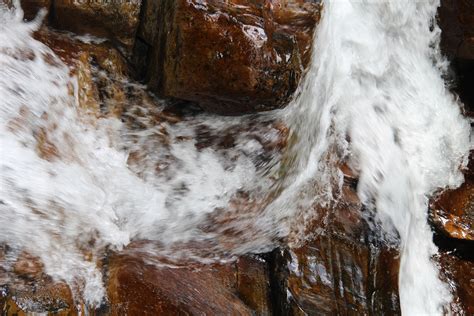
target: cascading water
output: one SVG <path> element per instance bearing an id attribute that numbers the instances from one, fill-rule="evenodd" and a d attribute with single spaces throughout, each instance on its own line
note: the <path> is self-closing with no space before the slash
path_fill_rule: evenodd
<path id="1" fill-rule="evenodd" d="M 470 126 L 460 113 L 460 106 L 447 89 L 442 78 L 446 65 L 438 50 L 439 30 L 434 20 L 439 1 L 360 1 L 338 0 L 326 2 L 323 18 L 318 28 L 313 55 L 313 65 L 306 77 L 294 106 L 288 109 L 289 124 L 300 139 L 293 149 L 300 157 L 294 173 L 297 177 L 291 179 L 290 194 L 280 202 L 286 205 L 300 188 L 314 179 L 331 179 L 327 166 L 321 166 L 322 158 L 335 144 L 338 152 L 359 175 L 358 194 L 364 204 L 375 210 L 389 239 L 394 240 L 398 233 L 400 240 L 401 261 L 399 284 L 402 313 L 408 315 L 439 315 L 451 298 L 448 289 L 439 279 L 437 268 L 430 258 L 438 251 L 432 241 L 432 233 L 427 222 L 428 197 L 437 188 L 458 186 L 463 180 L 460 168 L 465 163 L 470 146 L 469 140 Z"/>
<path id="2" fill-rule="evenodd" d="M 342 178 L 335 164 L 344 159 L 359 176 L 358 194 L 361 200 L 376 212 L 390 242 L 399 243 L 402 255 L 399 282 L 402 312 L 409 315 L 440 314 L 451 296 L 438 277 L 438 270 L 430 258 L 436 251 L 426 217 L 428 195 L 440 187 L 459 185 L 462 181 L 460 170 L 469 149 L 469 125 L 461 116 L 458 104 L 446 88 L 441 76 L 446 65 L 436 49 L 439 31 L 434 22 L 438 1 L 360 1 L 336 0 L 327 2 L 316 36 L 312 65 L 295 99 L 287 109 L 259 116 L 258 122 L 267 127 L 265 137 L 278 139 L 278 130 L 268 126 L 267 121 L 285 120 L 291 131 L 288 152 L 269 161 L 262 160 L 262 144 L 250 133 L 240 133 L 233 148 L 219 149 L 210 147 L 198 150 L 196 144 L 197 131 L 204 128 L 217 135 L 225 130 L 254 125 L 255 117 L 227 118 L 199 115 L 175 124 L 164 124 L 166 133 L 142 117 L 140 123 L 147 127 L 138 131 L 113 118 L 90 119 L 78 106 L 77 79 L 70 76 L 69 70 L 49 48 L 32 38 L 32 32 L 39 27 L 39 21 L 23 23 L 21 10 L 0 9 L 0 184 L 0 241 L 18 252 L 23 250 L 41 258 L 48 274 L 76 286 L 75 292 L 91 304 L 98 304 L 105 295 L 99 271 L 92 260 L 85 260 L 86 252 L 98 257 L 105 248 L 120 249 L 134 239 L 156 240 L 162 244 L 161 252 L 177 257 L 177 246 L 192 242 L 205 243 L 210 255 L 237 254 L 272 249 L 276 238 L 287 236 L 293 224 L 292 219 L 301 211 L 337 198 L 330 188 Z M 249 214 L 233 214 L 229 207 L 243 191 L 258 203 Z M 131 152 L 146 152 L 147 159 L 135 165 L 126 162 Z M 157 110 L 138 104 L 130 107 L 147 114 Z M 180 254 L 208 259 L 186 247 Z M 217 214 L 226 220 L 216 223 L 208 219 Z M 240 234 L 225 236 L 225 230 L 229 227 Z M 154 172 L 161 161 L 167 165 L 160 173 Z M 169 143 L 159 142 L 163 133 L 169 137 Z M 274 181 L 275 174 L 283 170 L 285 175 Z M 210 222 L 224 227 L 208 227 Z M 7 270 L 11 260 L 2 263 Z"/>

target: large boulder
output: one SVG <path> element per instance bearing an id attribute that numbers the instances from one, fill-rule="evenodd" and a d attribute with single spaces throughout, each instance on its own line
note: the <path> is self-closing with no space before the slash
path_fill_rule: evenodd
<path id="1" fill-rule="evenodd" d="M 315 237 L 299 245 L 275 251 L 272 264 L 273 284 L 280 303 L 279 310 L 285 315 L 366 315 L 399 314 L 398 281 L 399 257 L 398 250 L 389 247 L 378 238 L 372 235 L 363 214 L 363 208 L 352 187 L 344 185 L 340 202 L 327 209 L 318 209 L 314 211 L 322 213 L 310 228 L 311 231 L 319 231 Z"/>
<path id="2" fill-rule="evenodd" d="M 310 58 L 313 31 L 319 17 L 321 7 L 318 2 L 305 0 L 279 1 L 245 1 L 241 0 L 223 1 L 212 0 L 202 1 L 168 0 L 157 2 L 147 2 L 143 9 L 143 18 L 138 32 L 142 49 L 137 49 L 137 54 L 142 55 L 148 48 L 148 57 L 141 59 L 142 65 L 137 68 L 144 70 L 150 87 L 164 96 L 194 101 L 207 110 L 227 114 L 234 114 L 278 108 L 286 104 L 297 86 L 302 73 Z"/>
<path id="3" fill-rule="evenodd" d="M 132 252 L 128 254 L 117 254 L 110 257 L 108 279 L 109 313 L 113 315 L 133 315 L 137 314 L 166 315 L 269 315 L 271 310 L 268 271 L 265 260 L 257 257 L 241 257 L 237 262 L 209 264 L 189 263 L 178 266 L 170 266 L 146 256 L 142 257 Z M 128 247 L 129 250 L 138 244 L 133 244 Z"/>

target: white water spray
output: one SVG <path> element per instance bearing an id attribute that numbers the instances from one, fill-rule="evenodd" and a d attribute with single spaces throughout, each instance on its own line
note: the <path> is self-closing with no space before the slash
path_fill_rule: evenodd
<path id="1" fill-rule="evenodd" d="M 432 0 L 368 1 L 335 0 L 326 2 L 323 16 L 316 35 L 312 65 L 293 107 L 288 109 L 289 124 L 299 139 L 293 150 L 300 156 L 290 187 L 290 197 L 313 179 L 333 179 L 322 162 L 325 154 L 334 147 L 359 175 L 358 194 L 362 202 L 375 210 L 391 240 L 398 234 L 400 238 L 401 258 L 399 281 L 401 307 L 403 315 L 440 315 L 451 299 L 450 292 L 438 277 L 438 270 L 431 258 L 437 251 L 427 219 L 428 197 L 437 188 L 459 186 L 463 180 L 460 168 L 465 163 L 469 149 L 470 126 L 460 113 L 460 106 L 446 88 L 442 75 L 446 65 L 438 50 L 439 30 L 434 20 L 439 1 Z M 288 207 L 288 195 L 280 202 Z M 328 182 L 325 188 L 332 188 Z"/>
<path id="2" fill-rule="evenodd" d="M 100 304 L 105 294 L 101 275 L 94 261 L 100 258 L 105 248 L 119 250 L 133 239 L 145 239 L 159 241 L 167 254 L 179 256 L 170 248 L 173 244 L 213 240 L 217 233 L 206 232 L 201 228 L 210 213 L 227 206 L 231 197 L 246 184 L 254 182 L 255 166 L 251 158 L 261 150 L 259 143 L 252 139 L 237 138 L 235 149 L 226 156 L 210 149 L 197 150 L 195 127 L 204 120 L 205 127 L 219 130 L 223 124 L 213 117 L 199 118 L 195 121 L 170 125 L 153 126 L 141 131 L 130 130 L 117 119 L 104 118 L 94 122 L 78 105 L 77 78 L 71 78 L 69 69 L 48 47 L 32 38 L 32 34 L 40 25 L 39 21 L 24 23 L 21 9 L 10 11 L 0 6 L 0 225 L 0 244 L 7 244 L 16 251 L 25 251 L 41 259 L 48 274 L 73 286 L 74 293 L 92 305 Z M 128 153 L 134 150 L 142 151 L 148 155 L 136 174 L 127 163 Z M 157 175 L 156 171 L 158 162 L 170 163 L 169 168 Z M 164 128 L 171 144 L 167 144 L 157 141 L 164 131 L 159 128 Z M 241 124 L 237 118 L 226 123 L 224 127 Z M 158 105 L 154 104 L 152 110 L 159 111 Z"/>

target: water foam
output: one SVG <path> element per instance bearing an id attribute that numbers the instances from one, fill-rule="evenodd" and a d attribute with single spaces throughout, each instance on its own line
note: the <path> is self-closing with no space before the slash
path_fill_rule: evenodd
<path id="1" fill-rule="evenodd" d="M 172 144 L 157 143 L 155 136 L 162 132 L 156 126 L 140 131 L 131 130 L 116 118 L 102 118 L 95 122 L 79 106 L 77 78 L 71 77 L 69 68 L 45 45 L 33 39 L 32 34 L 40 25 L 39 19 L 25 24 L 21 9 L 10 11 L 2 7 L 0 11 L 0 114 L 0 183 L 0 241 L 17 251 L 25 251 L 40 258 L 44 264 L 46 273 L 71 285 L 76 294 L 92 305 L 100 303 L 105 294 L 101 274 L 95 264 L 105 249 L 119 250 L 133 239 L 158 240 L 169 255 L 175 255 L 168 247 L 174 244 L 209 240 L 215 237 L 216 232 L 206 232 L 202 227 L 210 214 L 226 207 L 232 196 L 246 184 L 255 182 L 255 158 L 261 149 L 254 139 L 238 138 L 236 150 L 220 152 L 207 148 L 197 150 L 194 125 L 202 125 L 218 134 L 221 128 L 242 124 L 237 118 L 222 126 L 212 117 L 199 117 L 194 121 L 164 126 Z M 127 162 L 131 150 L 147 152 L 147 159 L 139 169 L 132 171 Z M 173 162 L 165 172 L 155 176 L 156 166 L 167 154 Z"/>
<path id="2" fill-rule="evenodd" d="M 337 159 L 348 160 L 351 168 L 359 174 L 358 194 L 362 202 L 376 211 L 388 238 L 395 242 L 400 236 L 401 262 L 399 283 L 402 313 L 408 315 L 440 315 L 451 299 L 449 289 L 438 279 L 438 270 L 431 258 L 437 251 L 427 219 L 428 197 L 437 188 L 458 186 L 463 180 L 460 168 L 465 164 L 470 147 L 469 140 L 470 126 L 460 113 L 460 105 L 446 87 L 441 75 L 447 66 L 438 49 L 440 30 L 434 21 L 439 1 L 359 1 L 337 0 L 326 2 L 323 17 L 317 31 L 313 55 L 313 64 L 300 90 L 300 95 L 287 113 L 289 124 L 298 140 L 293 149 L 299 158 L 289 182 L 291 194 L 279 202 L 288 207 L 296 203 L 288 199 L 316 178 L 320 179 L 319 185 L 326 189 L 326 196 L 331 196 L 331 182 L 335 177 L 323 162 L 328 152 L 335 150 Z"/>

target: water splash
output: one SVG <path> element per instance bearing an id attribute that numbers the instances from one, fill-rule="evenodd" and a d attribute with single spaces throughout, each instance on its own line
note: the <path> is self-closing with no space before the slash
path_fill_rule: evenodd
<path id="1" fill-rule="evenodd" d="M 44 264 L 46 273 L 71 285 L 77 297 L 84 297 L 89 304 L 99 304 L 105 295 L 101 274 L 95 263 L 106 249 L 119 250 L 133 239 L 157 240 L 164 255 L 179 258 L 189 247 L 181 246 L 185 250 L 172 246 L 190 243 L 206 243 L 210 254 L 229 250 L 224 238 L 215 242 L 219 232 L 207 228 L 211 217 L 222 216 L 232 198 L 242 189 L 257 189 L 256 171 L 265 141 L 256 140 L 251 131 L 251 118 L 230 119 L 224 124 L 215 117 L 199 115 L 174 124 L 164 122 L 158 125 L 149 120 L 164 108 L 159 100 L 151 104 L 130 105 L 125 114 L 133 118 L 136 124 L 145 127 L 137 129 L 112 117 L 95 119 L 79 106 L 77 78 L 71 76 L 69 68 L 46 46 L 33 38 L 32 33 L 40 27 L 39 19 L 25 24 L 20 8 L 12 11 L 0 7 L 0 114 L 0 184 L 0 244 L 8 244 L 13 250 L 12 257 L 22 250 L 40 258 Z M 198 130 L 207 129 L 213 135 L 219 135 L 229 129 L 240 129 L 246 125 L 248 130 L 235 138 L 233 148 L 220 150 L 196 146 Z M 143 154 L 143 159 L 135 164 L 129 155 L 135 152 Z M 127 88 L 146 89 L 129 83 Z M 167 164 L 167 168 L 158 168 L 158 163 Z M 267 130 L 279 133 L 267 124 Z M 141 118 L 136 112 L 147 114 Z M 238 229 L 245 229 L 241 224 Z"/>
<path id="2" fill-rule="evenodd" d="M 432 233 L 427 221 L 428 197 L 437 188 L 458 186 L 463 180 L 460 168 L 465 164 L 470 147 L 469 140 L 470 126 L 460 113 L 460 105 L 446 87 L 441 75 L 447 66 L 437 49 L 440 31 L 434 22 L 439 1 L 359 1 L 339 0 L 326 2 L 323 17 L 317 31 L 313 55 L 313 64 L 300 90 L 300 95 L 287 113 L 289 124 L 298 140 L 293 149 L 297 156 L 287 195 L 279 201 L 285 207 L 295 206 L 294 194 L 316 179 L 327 196 L 331 196 L 331 183 L 336 177 L 325 162 L 327 152 L 333 152 L 334 160 L 347 160 L 352 169 L 359 174 L 358 195 L 364 204 L 376 211 L 389 240 L 397 242 L 397 234 L 400 238 L 401 260 L 399 283 L 402 313 L 408 315 L 440 315 L 451 299 L 450 290 L 438 279 L 438 270 L 431 258 L 438 251 L 432 241 Z"/>

